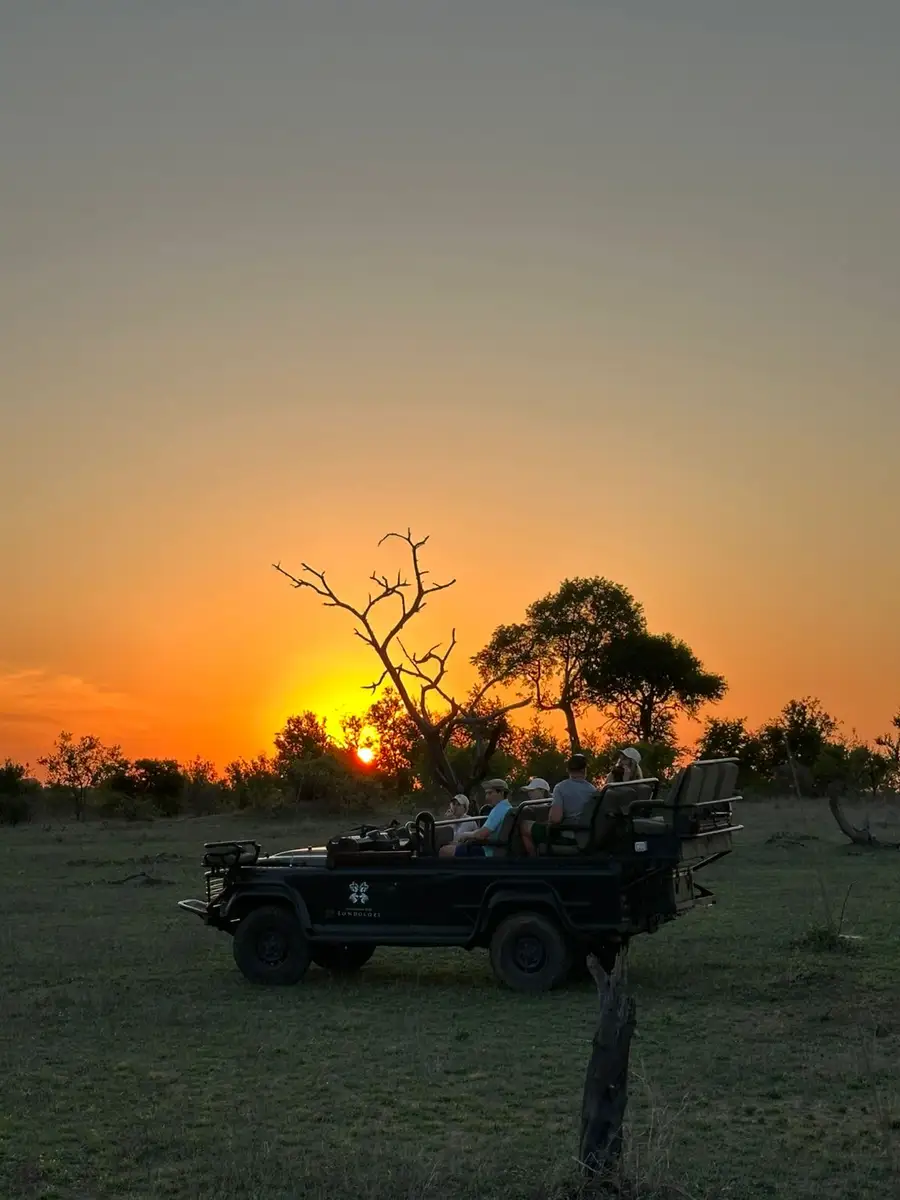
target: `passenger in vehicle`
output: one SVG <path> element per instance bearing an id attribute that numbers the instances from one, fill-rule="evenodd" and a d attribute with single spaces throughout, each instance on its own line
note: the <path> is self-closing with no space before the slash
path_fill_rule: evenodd
<path id="1" fill-rule="evenodd" d="M 551 791 L 549 784 L 546 780 L 538 777 L 533 777 L 523 789 L 527 794 L 528 801 L 546 799 L 550 797 Z"/>
<path id="2" fill-rule="evenodd" d="M 507 781 L 502 779 L 492 779 L 483 784 L 485 805 L 490 806 L 490 812 L 483 824 L 474 831 L 462 834 L 455 843 L 447 847 L 442 847 L 439 853 L 446 856 L 463 857 L 493 857 L 493 849 L 487 842 L 497 831 L 511 808 L 508 798 L 509 787 Z"/>
<path id="3" fill-rule="evenodd" d="M 476 820 L 465 821 L 461 819 L 469 815 L 469 797 L 460 793 L 451 798 L 445 817 L 452 820 L 461 822 L 453 826 L 453 838 L 450 842 L 440 847 L 439 854 L 446 857 L 453 856 L 459 840 L 462 835 L 476 831 L 479 827 Z"/>
<path id="4" fill-rule="evenodd" d="M 629 782 L 642 779 L 641 758 L 640 752 L 635 747 L 629 747 L 620 751 L 614 764 L 606 778 L 604 783 Z"/>
<path id="5" fill-rule="evenodd" d="M 578 753 L 572 755 L 567 764 L 568 777 L 553 788 L 551 808 L 546 821 L 523 820 L 520 827 L 522 841 L 526 854 L 533 856 L 537 854 L 537 846 L 548 842 L 558 832 L 554 828 L 565 822 L 576 824 L 588 801 L 597 795 L 597 789 L 586 778 L 587 763 L 584 754 Z"/>

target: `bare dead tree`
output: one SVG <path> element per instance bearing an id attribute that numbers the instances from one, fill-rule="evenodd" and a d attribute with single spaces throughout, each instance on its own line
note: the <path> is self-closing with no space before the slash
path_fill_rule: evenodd
<path id="1" fill-rule="evenodd" d="M 636 1025 L 636 1007 L 627 985 L 627 950 L 622 950 L 610 973 L 605 972 L 595 956 L 588 957 L 588 965 L 597 985 L 600 1003 L 600 1014 L 584 1083 L 579 1158 L 585 1173 L 592 1182 L 601 1189 L 606 1183 L 615 1194 L 615 1173 L 621 1159 L 623 1144 L 623 1128 L 628 1096 L 628 1077 L 630 1048 Z"/>
<path id="2" fill-rule="evenodd" d="M 411 580 L 399 570 L 395 579 L 373 572 L 369 579 L 378 589 L 369 591 L 365 605 L 356 606 L 340 598 L 327 581 L 325 573 L 302 562 L 299 576 L 286 571 L 279 563 L 273 566 L 297 588 L 307 588 L 323 599 L 325 606 L 338 608 L 348 613 L 356 623 L 354 634 L 375 652 L 383 668 L 378 678 L 365 687 L 373 693 L 387 681 L 392 684 L 423 740 L 435 781 L 450 794 L 470 790 L 486 776 L 491 755 L 504 731 L 507 713 L 528 703 L 527 699 L 506 705 L 488 704 L 488 694 L 501 681 L 500 677 L 487 679 L 461 704 L 448 691 L 445 683 L 449 660 L 457 642 L 454 628 L 445 649 L 439 642 L 420 654 L 408 649 L 401 636 L 413 620 L 426 606 L 428 597 L 454 586 L 455 578 L 443 583 L 429 582 L 429 572 L 421 566 L 420 553 L 429 537 L 416 540 L 409 529 L 405 535 L 391 532 L 379 540 L 379 547 L 392 538 L 408 546 L 411 563 Z M 476 751 L 466 780 L 459 780 L 447 753 L 455 731 L 470 730 Z M 391 611 L 385 604 L 393 601 L 393 615 L 381 633 L 374 622 L 384 613 Z"/>

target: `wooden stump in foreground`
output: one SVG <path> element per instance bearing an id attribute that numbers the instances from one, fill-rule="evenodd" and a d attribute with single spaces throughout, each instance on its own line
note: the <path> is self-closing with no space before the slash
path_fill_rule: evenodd
<path id="1" fill-rule="evenodd" d="M 583 1095 L 580 1152 L 580 1160 L 587 1175 L 596 1180 L 609 1179 L 619 1162 L 623 1143 L 623 1125 L 626 1107 L 630 1047 L 636 1024 L 636 1005 L 627 990 L 627 950 L 622 950 L 610 975 L 605 973 L 593 955 L 588 958 L 588 964 L 597 985 L 600 1002 L 600 1017 L 586 1074 Z"/>

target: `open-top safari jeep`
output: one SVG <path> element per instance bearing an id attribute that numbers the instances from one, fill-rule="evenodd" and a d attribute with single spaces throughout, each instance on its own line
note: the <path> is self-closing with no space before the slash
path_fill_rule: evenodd
<path id="1" fill-rule="evenodd" d="M 684 768 L 661 797 L 657 779 L 603 786 L 576 825 L 564 826 L 537 858 L 524 855 L 520 836 L 521 820 L 546 813 L 550 801 L 521 803 L 508 813 L 490 844 L 495 854 L 484 858 L 439 857 L 439 846 L 452 839 L 454 823 L 421 811 L 409 824 L 360 828 L 320 846 L 262 855 L 258 842 L 243 840 L 205 844 L 206 899 L 181 900 L 180 907 L 201 917 L 206 924 L 233 935 L 234 958 L 242 973 L 253 982 L 290 985 L 300 980 L 311 962 L 336 973 L 362 968 L 378 946 L 487 948 L 496 977 L 515 991 L 546 991 L 583 967 L 587 953 L 594 953 L 609 967 L 629 937 L 654 930 L 701 902 L 711 902 L 711 893 L 696 882 L 696 872 L 732 851 L 732 835 L 743 826 L 733 824 L 737 760 L 699 760 Z"/>

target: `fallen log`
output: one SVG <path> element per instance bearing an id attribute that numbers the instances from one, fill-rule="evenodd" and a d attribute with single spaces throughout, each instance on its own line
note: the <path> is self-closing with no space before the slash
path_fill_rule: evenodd
<path id="1" fill-rule="evenodd" d="M 839 795 L 831 793 L 828 801 L 830 810 L 842 833 L 854 844 L 877 848 L 900 849 L 900 843 L 894 842 L 884 842 L 872 834 L 867 821 L 865 826 L 861 828 L 854 826 L 844 812 Z"/>

